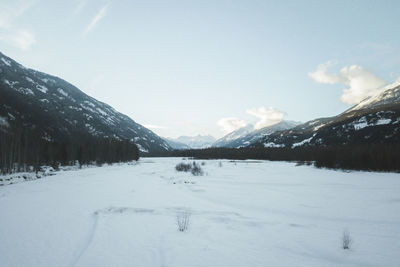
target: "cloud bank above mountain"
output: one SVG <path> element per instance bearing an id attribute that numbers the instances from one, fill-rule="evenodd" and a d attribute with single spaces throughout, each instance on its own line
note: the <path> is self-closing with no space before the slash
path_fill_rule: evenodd
<path id="1" fill-rule="evenodd" d="M 285 113 L 276 109 L 272 107 L 265 107 L 263 106 L 258 108 L 248 109 L 246 111 L 247 114 L 257 117 L 258 119 L 254 126 L 255 130 L 259 129 L 276 124 L 283 120 Z M 219 120 L 217 124 L 220 128 L 220 130 L 226 134 L 230 133 L 240 128 L 246 127 L 250 124 L 248 121 L 235 117 L 227 117 Z"/>
<path id="2" fill-rule="evenodd" d="M 340 99 L 343 102 L 349 104 L 355 104 L 368 97 L 375 95 L 381 91 L 386 82 L 370 71 L 365 69 L 361 66 L 356 65 L 346 66 L 341 69 L 338 73 L 328 73 L 328 69 L 336 64 L 335 62 L 329 61 L 319 65 L 316 71 L 308 74 L 315 82 L 326 84 L 344 84 L 343 93 Z"/>

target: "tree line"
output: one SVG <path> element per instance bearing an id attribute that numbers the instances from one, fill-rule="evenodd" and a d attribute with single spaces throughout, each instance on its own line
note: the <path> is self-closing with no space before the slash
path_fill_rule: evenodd
<path id="1" fill-rule="evenodd" d="M 292 161 L 307 164 L 312 164 L 317 167 L 324 168 L 353 170 L 382 171 L 400 172 L 400 144 L 364 144 L 362 145 L 317 146 L 307 146 L 292 148 L 272 148 L 256 147 L 234 148 L 211 148 L 201 149 L 179 150 L 163 153 L 152 154 L 149 156 L 186 157 L 191 157 L 201 159 L 227 159 L 236 160 L 255 159 L 277 161 Z"/>
<path id="2" fill-rule="evenodd" d="M 61 141 L 51 141 L 43 138 L 43 132 L 22 127 L 19 127 L 12 130 L 12 134 L 0 130 L 0 174 L 7 174 L 16 172 L 37 171 L 42 165 L 57 167 L 60 165 L 74 165 L 76 164 L 83 165 L 95 163 L 98 164 L 120 162 L 125 162 L 139 159 L 139 152 L 137 146 L 132 142 L 128 140 L 120 140 L 113 138 L 96 137 L 89 134 Z"/>

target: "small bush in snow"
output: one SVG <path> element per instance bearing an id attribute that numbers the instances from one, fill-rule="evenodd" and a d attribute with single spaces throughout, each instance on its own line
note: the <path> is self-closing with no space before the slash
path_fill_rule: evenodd
<path id="1" fill-rule="evenodd" d="M 192 165 L 191 173 L 195 176 L 202 176 L 204 173 L 200 166 L 194 162 L 193 163 L 193 167 Z"/>
<path id="2" fill-rule="evenodd" d="M 177 223 L 178 229 L 180 232 L 184 232 L 188 229 L 191 213 L 187 211 L 185 211 L 177 214 Z"/>
<path id="3" fill-rule="evenodd" d="M 204 175 L 204 173 L 200 165 L 199 165 L 194 160 L 192 164 L 188 163 L 184 163 L 182 162 L 176 165 L 175 168 L 178 171 L 189 172 L 189 171 L 195 176 L 200 176 Z"/>
<path id="4" fill-rule="evenodd" d="M 219 162 L 218 166 L 221 167 L 223 166 L 222 163 L 223 162 Z"/>
<path id="5" fill-rule="evenodd" d="M 342 240 L 342 248 L 345 249 L 350 249 L 350 247 L 352 243 L 352 239 L 349 232 L 346 229 L 343 233 Z"/>
<path id="6" fill-rule="evenodd" d="M 178 164 L 175 167 L 176 170 L 179 171 L 188 172 L 192 169 L 192 165 L 189 163 L 187 164 L 182 162 Z"/>
<path id="7" fill-rule="evenodd" d="M 206 164 L 207 163 L 203 161 L 201 164 L 201 166 L 205 166 Z"/>

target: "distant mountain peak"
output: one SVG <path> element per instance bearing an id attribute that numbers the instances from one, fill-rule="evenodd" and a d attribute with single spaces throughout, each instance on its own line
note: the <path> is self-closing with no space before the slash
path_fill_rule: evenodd
<path id="1" fill-rule="evenodd" d="M 289 129 L 294 127 L 300 123 L 292 121 L 287 121 L 283 120 L 283 121 L 277 123 L 260 129 L 254 129 L 254 126 L 250 124 L 244 127 L 238 129 L 232 132 L 217 140 L 213 145 L 215 147 L 233 147 L 235 148 L 248 146 L 256 142 L 266 136 L 274 132 Z"/>
<path id="2" fill-rule="evenodd" d="M 180 149 L 184 147 L 181 145 L 187 146 L 187 148 L 196 148 L 194 149 L 210 147 L 215 141 L 216 140 L 213 136 L 209 135 L 203 135 L 199 134 L 195 136 L 181 136 L 177 138 L 166 138 L 167 142 L 173 147 L 177 149 Z"/>

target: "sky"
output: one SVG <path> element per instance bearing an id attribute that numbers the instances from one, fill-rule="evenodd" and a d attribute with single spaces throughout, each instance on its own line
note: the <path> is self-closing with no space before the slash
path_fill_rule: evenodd
<path id="1" fill-rule="evenodd" d="M 379 92 L 380 88 L 397 80 L 400 75 L 400 1 L 370 1 L 366 0 L 326 1 L 239 1 L 217 0 L 186 1 L 82 0 L 59 1 L 53 0 L 0 0 L 0 51 L 24 65 L 65 79 L 89 95 L 112 106 L 163 137 L 177 137 L 183 135 L 209 134 L 218 138 L 227 133 L 250 123 L 257 129 L 284 120 L 305 121 L 339 114 L 364 98 Z"/>

